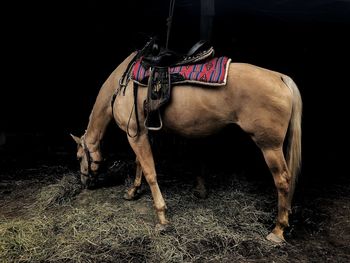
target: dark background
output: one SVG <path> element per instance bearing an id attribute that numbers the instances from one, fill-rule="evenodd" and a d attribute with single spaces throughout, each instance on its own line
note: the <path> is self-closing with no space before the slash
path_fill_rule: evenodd
<path id="1" fill-rule="evenodd" d="M 142 47 L 148 36 L 157 34 L 164 41 L 169 1 L 105 1 L 90 0 L 82 2 L 70 1 L 28 2 L 13 2 L 4 9 L 7 14 L 2 23 L 3 83 L 1 91 L 0 131 L 6 131 L 6 144 L 1 146 L 2 166 L 15 161 L 16 165 L 23 163 L 31 164 L 59 153 L 68 153 L 69 158 L 74 158 L 75 146 L 69 135 L 73 133 L 80 136 L 87 126 L 88 118 L 97 94 L 103 82 L 119 63 L 134 50 Z M 217 54 L 230 56 L 234 62 L 245 62 L 285 73 L 293 78 L 299 87 L 304 102 L 303 123 L 303 162 L 302 179 L 307 181 L 336 179 L 346 175 L 349 145 L 347 123 L 349 118 L 347 114 L 349 78 L 348 61 L 349 55 L 350 1 L 321 0 L 315 1 L 242 1 L 229 1 L 217 0 L 213 28 L 212 42 Z M 169 48 L 180 50 L 186 50 L 199 40 L 200 12 L 199 1 L 177 0 Z M 232 163 L 238 158 L 244 159 L 246 163 L 261 163 L 260 155 L 246 137 L 238 131 L 229 128 L 208 143 L 216 152 L 229 150 Z M 131 154 L 124 134 L 112 124 L 107 132 L 104 144 L 107 152 L 124 152 Z M 167 147 L 165 151 L 183 151 L 175 146 L 172 150 Z M 226 154 L 219 157 L 228 158 Z"/>

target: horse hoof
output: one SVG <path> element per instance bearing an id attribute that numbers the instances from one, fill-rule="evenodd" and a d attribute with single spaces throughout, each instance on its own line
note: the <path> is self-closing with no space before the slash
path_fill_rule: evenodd
<path id="1" fill-rule="evenodd" d="M 282 238 L 273 233 L 269 233 L 271 234 L 267 235 L 266 239 L 272 242 L 277 244 L 281 244 L 285 242 L 285 240 L 282 236 Z"/>
<path id="2" fill-rule="evenodd" d="M 206 199 L 208 196 L 208 194 L 206 190 L 194 189 L 193 192 L 194 196 L 201 199 Z"/>
<path id="3" fill-rule="evenodd" d="M 134 195 L 130 195 L 127 193 L 126 192 L 123 196 L 123 199 L 129 201 L 131 201 L 135 199 L 135 196 Z"/>
<path id="4" fill-rule="evenodd" d="M 131 201 L 136 200 L 140 198 L 142 194 L 142 190 L 138 189 L 135 191 L 126 190 L 126 192 L 123 196 L 124 199 L 128 201 Z"/>
<path id="5" fill-rule="evenodd" d="M 169 224 L 162 224 L 158 223 L 155 228 L 156 232 L 163 233 L 165 233 L 169 231 L 170 229 Z"/>

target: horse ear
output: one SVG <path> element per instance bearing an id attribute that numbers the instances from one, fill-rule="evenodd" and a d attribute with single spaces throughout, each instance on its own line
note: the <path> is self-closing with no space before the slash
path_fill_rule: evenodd
<path id="1" fill-rule="evenodd" d="M 73 139 L 78 145 L 81 144 L 81 139 L 78 137 L 71 134 L 70 134 Z"/>

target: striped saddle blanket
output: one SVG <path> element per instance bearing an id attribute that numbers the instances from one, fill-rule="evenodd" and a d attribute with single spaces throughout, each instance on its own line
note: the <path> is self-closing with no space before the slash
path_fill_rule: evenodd
<path id="1" fill-rule="evenodd" d="M 216 57 L 206 61 L 201 64 L 191 64 L 179 66 L 171 67 L 170 66 L 169 70 L 171 81 L 171 85 L 187 83 L 199 84 L 201 85 L 218 86 L 225 85 L 226 83 L 228 72 L 228 67 L 231 61 L 231 59 L 225 56 L 220 57 Z M 145 67 L 142 62 L 142 58 L 136 61 L 132 71 L 131 78 L 138 84 L 144 86 L 148 86 L 148 81 L 150 74 L 150 69 Z"/>

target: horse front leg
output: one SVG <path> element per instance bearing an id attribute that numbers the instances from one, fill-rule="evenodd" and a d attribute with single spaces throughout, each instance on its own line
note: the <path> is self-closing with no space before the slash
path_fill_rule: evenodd
<path id="1" fill-rule="evenodd" d="M 124 197 L 125 200 L 134 200 L 138 198 L 141 193 L 140 192 L 141 185 L 142 181 L 142 167 L 137 157 L 135 162 L 136 166 L 136 174 L 133 186 L 130 187 L 125 194 Z"/>
<path id="2" fill-rule="evenodd" d="M 148 138 L 147 134 L 142 134 L 135 138 L 128 137 L 129 142 L 139 161 L 145 178 L 150 188 L 152 195 L 156 212 L 159 220 L 159 224 L 157 226 L 160 230 L 164 229 L 169 223 L 165 216 L 166 205 L 161 192 L 157 181 L 157 177 L 155 167 L 153 156 L 150 144 Z"/>
<path id="3" fill-rule="evenodd" d="M 278 243 L 285 241 L 283 234 L 285 228 L 289 226 L 288 219 L 291 206 L 288 196 L 290 188 L 290 181 L 291 177 L 283 154 L 282 147 L 277 149 L 263 149 L 264 158 L 273 176 L 274 182 L 277 189 L 278 195 L 278 214 L 275 227 L 271 233 L 267 237 L 268 240 Z"/>

